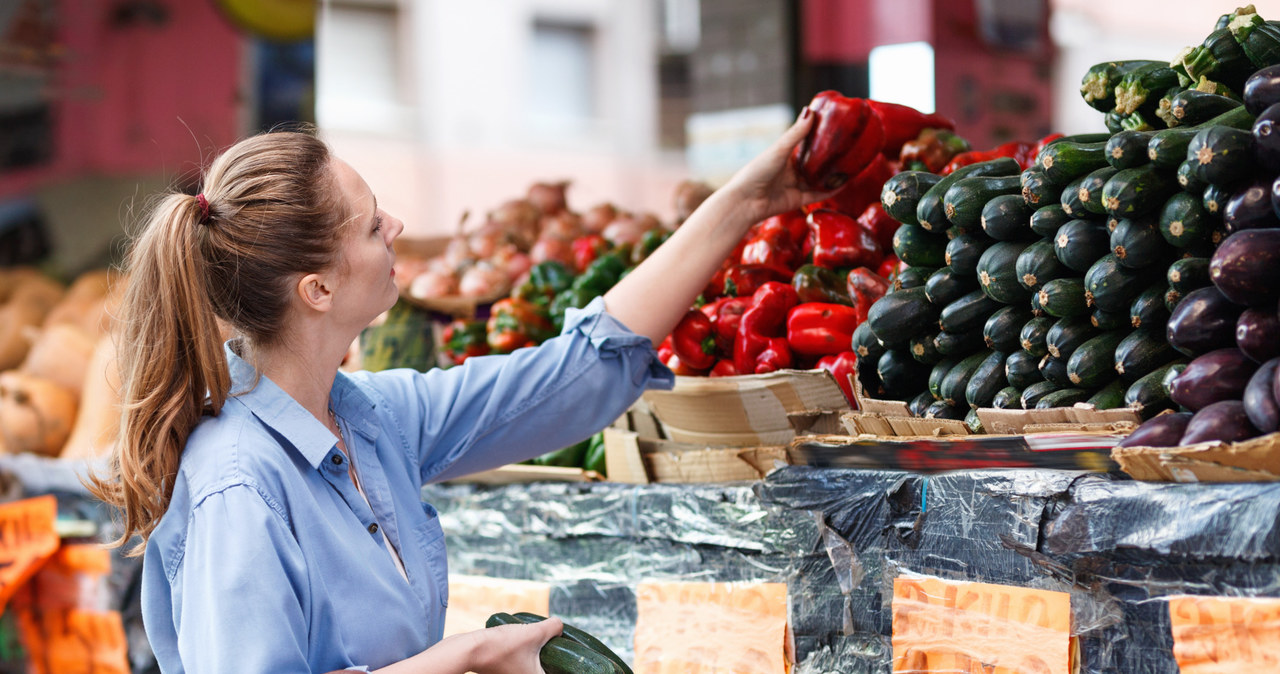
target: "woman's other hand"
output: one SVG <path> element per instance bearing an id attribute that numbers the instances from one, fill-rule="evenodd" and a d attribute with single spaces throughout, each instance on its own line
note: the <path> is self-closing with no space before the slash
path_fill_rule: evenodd
<path id="1" fill-rule="evenodd" d="M 539 658 L 541 648 L 552 638 L 561 635 L 563 624 L 559 618 L 552 617 L 535 623 L 512 625 L 503 625 L 485 629 L 474 633 L 480 641 L 476 648 L 472 669 L 476 674 L 544 674 Z"/>

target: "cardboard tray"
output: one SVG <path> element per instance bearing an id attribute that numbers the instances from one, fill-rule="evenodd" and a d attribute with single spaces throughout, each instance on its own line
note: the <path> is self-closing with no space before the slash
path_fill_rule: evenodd
<path id="1" fill-rule="evenodd" d="M 830 373 L 820 370 L 786 370 L 760 375 L 744 375 L 714 378 L 678 376 L 672 391 L 647 391 L 643 398 L 654 415 L 661 423 L 667 439 L 695 445 L 749 447 L 785 445 L 797 436 L 797 431 L 791 415 L 807 415 L 816 410 L 847 411 L 852 408 Z"/>
<path id="2" fill-rule="evenodd" d="M 1112 452 L 1112 457 L 1126 473 L 1138 480 L 1184 482 L 1264 482 L 1280 480 L 1280 432 L 1266 435 L 1236 443 L 1211 442 L 1179 447 L 1117 447 Z"/>
<path id="3" fill-rule="evenodd" d="M 704 483 L 759 480 L 780 463 L 788 463 L 788 451 L 786 445 L 754 447 L 720 447 L 643 437 L 634 431 L 610 428 L 605 430 L 606 463 L 609 481 L 637 484 L 656 483 Z"/>

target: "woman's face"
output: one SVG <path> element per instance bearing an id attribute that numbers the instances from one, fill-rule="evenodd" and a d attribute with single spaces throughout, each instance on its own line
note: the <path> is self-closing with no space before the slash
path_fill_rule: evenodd
<path id="1" fill-rule="evenodd" d="M 332 158 L 331 163 L 337 186 L 341 193 L 350 217 L 340 245 L 340 259 L 337 272 L 338 286 L 334 301 L 336 308 L 366 324 L 394 304 L 398 296 L 393 267 L 395 255 L 392 245 L 403 229 L 403 223 L 377 207 L 376 198 L 367 184 L 351 166 L 340 159 Z"/>

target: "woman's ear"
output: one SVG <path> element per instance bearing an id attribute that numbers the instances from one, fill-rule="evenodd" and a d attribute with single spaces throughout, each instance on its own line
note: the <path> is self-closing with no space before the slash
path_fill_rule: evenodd
<path id="1" fill-rule="evenodd" d="M 327 312 L 333 307 L 333 296 L 332 279 L 327 275 L 314 273 L 305 275 L 297 282 L 297 293 L 305 307 L 320 312 Z"/>

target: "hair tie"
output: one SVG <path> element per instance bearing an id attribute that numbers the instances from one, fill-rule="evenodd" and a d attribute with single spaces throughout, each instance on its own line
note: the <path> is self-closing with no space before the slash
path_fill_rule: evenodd
<path id="1" fill-rule="evenodd" d="M 199 205 L 201 214 L 198 223 L 204 225 L 208 225 L 210 218 L 210 212 L 209 203 L 206 197 L 202 194 L 197 194 L 195 198 Z"/>

